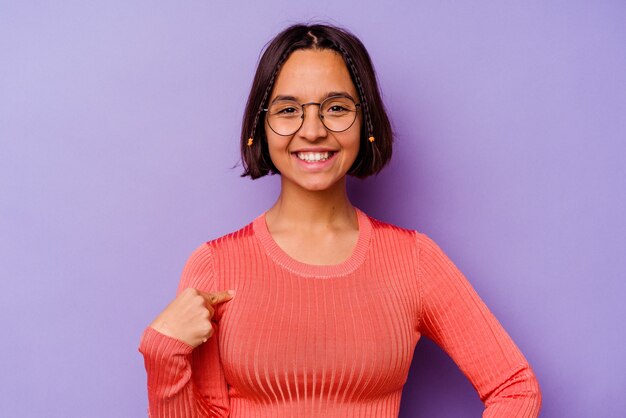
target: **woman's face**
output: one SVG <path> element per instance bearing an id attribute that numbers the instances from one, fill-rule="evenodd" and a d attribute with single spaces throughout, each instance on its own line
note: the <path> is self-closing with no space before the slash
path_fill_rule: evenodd
<path id="1" fill-rule="evenodd" d="M 300 129 L 291 136 L 282 136 L 275 133 L 268 125 L 266 116 L 265 129 L 271 160 L 281 174 L 283 186 L 287 181 L 307 190 L 316 191 L 328 189 L 343 179 L 357 157 L 359 150 L 361 119 L 361 112 L 357 111 L 356 121 L 346 130 L 341 132 L 328 131 L 318 116 L 319 105 L 304 106 L 304 120 Z M 339 94 L 348 95 L 358 103 L 358 95 L 342 56 L 331 50 L 298 50 L 293 52 L 283 65 L 276 80 L 268 103 L 272 103 L 278 96 L 293 97 L 299 104 L 311 102 L 321 103 L 325 98 Z M 323 152 L 330 152 L 326 161 L 309 161 L 321 157 L 315 153 L 320 153 L 324 156 Z"/>

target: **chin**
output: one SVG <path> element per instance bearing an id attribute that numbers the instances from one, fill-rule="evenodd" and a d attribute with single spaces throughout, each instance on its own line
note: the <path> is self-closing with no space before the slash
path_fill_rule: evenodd
<path id="1" fill-rule="evenodd" d="M 298 185 L 304 189 L 311 191 L 321 191 L 326 190 L 332 187 L 332 184 L 330 184 L 323 182 L 325 183 L 303 183 L 305 184 L 298 183 Z"/>
<path id="2" fill-rule="evenodd" d="M 305 190 L 312 191 L 322 191 L 330 189 L 334 187 L 337 183 L 337 181 L 333 181 L 329 179 L 317 178 L 318 179 L 312 178 L 306 179 L 302 178 L 297 180 L 292 179 L 291 177 L 290 181 L 299 187 Z"/>
<path id="3" fill-rule="evenodd" d="M 314 174 L 293 172 L 286 170 L 281 172 L 282 181 L 286 181 L 292 185 L 304 190 L 311 191 L 322 191 L 331 189 L 337 186 L 341 181 L 341 177 L 336 177 L 338 173 L 325 172 L 327 173 L 318 173 Z"/>

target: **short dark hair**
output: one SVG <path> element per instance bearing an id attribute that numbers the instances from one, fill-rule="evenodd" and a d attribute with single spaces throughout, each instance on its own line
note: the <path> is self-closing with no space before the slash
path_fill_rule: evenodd
<path id="1" fill-rule="evenodd" d="M 273 87 L 276 77 L 285 61 L 294 51 L 304 49 L 328 49 L 336 51 L 342 56 L 363 104 L 363 114 L 361 132 L 361 145 L 356 160 L 347 173 L 358 178 L 363 178 L 381 171 L 391 158 L 392 152 L 393 132 L 381 98 L 375 72 L 369 55 L 363 44 L 356 36 L 345 29 L 327 24 L 295 24 L 283 30 L 268 43 L 259 61 L 244 113 L 241 135 L 241 155 L 244 171 L 241 177 L 249 176 L 253 179 L 279 172 L 271 161 L 264 129 L 264 112 L 261 112 Z M 253 140 L 252 146 L 248 146 L 249 137 Z M 375 138 L 374 143 L 368 140 L 371 135 Z"/>

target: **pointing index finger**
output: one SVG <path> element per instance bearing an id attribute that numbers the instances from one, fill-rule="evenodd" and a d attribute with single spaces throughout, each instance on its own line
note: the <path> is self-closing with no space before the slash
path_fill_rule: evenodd
<path id="1" fill-rule="evenodd" d="M 235 291 L 233 290 L 224 291 L 210 292 L 199 291 L 199 294 L 203 296 L 206 302 L 210 305 L 215 305 L 229 300 L 233 298 Z"/>

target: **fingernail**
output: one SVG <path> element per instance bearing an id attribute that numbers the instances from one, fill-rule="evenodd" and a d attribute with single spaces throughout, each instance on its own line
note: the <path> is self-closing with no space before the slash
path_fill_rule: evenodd
<path id="1" fill-rule="evenodd" d="M 236 292 L 234 291 L 236 290 L 231 290 L 233 289 L 229 290 L 228 289 L 228 293 L 232 296 L 234 296 Z"/>

